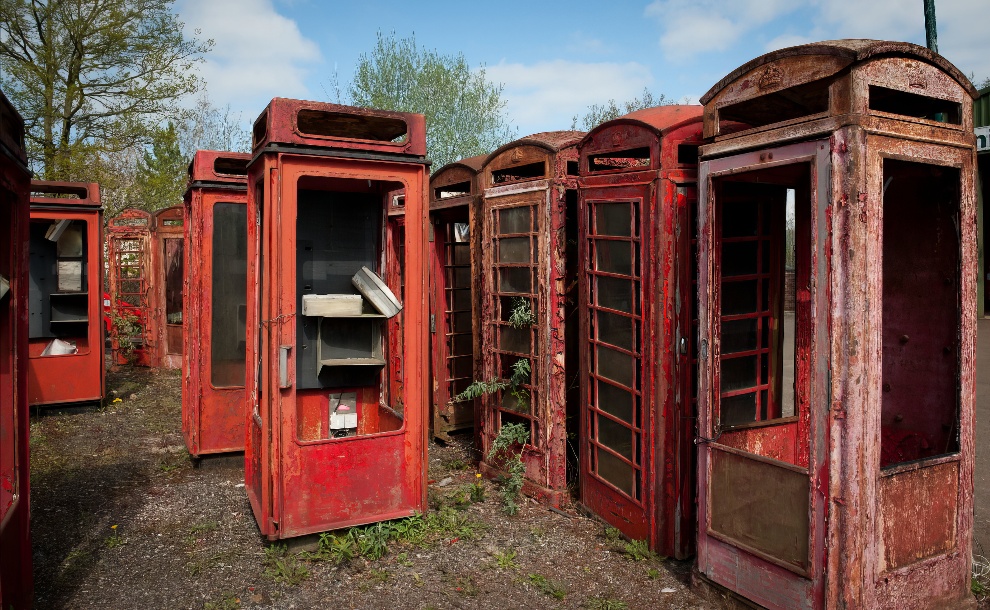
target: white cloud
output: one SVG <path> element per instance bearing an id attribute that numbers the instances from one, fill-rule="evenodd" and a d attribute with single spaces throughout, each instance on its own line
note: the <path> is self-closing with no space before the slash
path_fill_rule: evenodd
<path id="1" fill-rule="evenodd" d="M 246 120 L 253 120 L 272 97 L 312 97 L 304 81 L 308 72 L 308 66 L 322 61 L 319 46 L 302 35 L 296 22 L 277 13 L 270 0 L 181 0 L 177 7 L 180 19 L 185 22 L 187 36 L 200 29 L 199 39 L 214 39 L 215 44 L 200 69 L 213 103 L 222 106 L 229 103 L 234 111 L 244 111 Z"/>
<path id="2" fill-rule="evenodd" d="M 798 9 L 798 3 L 787 0 L 738 0 L 731 2 L 720 0 L 655 0 L 645 8 L 644 14 L 658 22 L 661 32 L 659 43 L 667 59 L 684 59 L 703 53 L 725 51 L 733 47 L 745 35 L 754 29 Z"/>
<path id="3" fill-rule="evenodd" d="M 782 34 L 771 40 L 765 46 L 765 51 L 768 52 L 785 48 L 819 41 L 822 38 L 809 35 L 787 34 Z"/>
<path id="4" fill-rule="evenodd" d="M 495 65 L 485 67 L 486 76 L 490 81 L 503 84 L 509 117 L 519 128 L 521 136 L 540 131 L 569 129 L 573 115 L 583 115 L 589 105 L 603 103 L 613 98 L 620 103 L 640 95 L 645 87 L 649 87 L 654 81 L 648 67 L 635 62 L 621 63 L 602 62 L 594 63 L 582 63 L 563 60 L 554 60 L 530 64 L 508 63 L 503 61 Z"/>

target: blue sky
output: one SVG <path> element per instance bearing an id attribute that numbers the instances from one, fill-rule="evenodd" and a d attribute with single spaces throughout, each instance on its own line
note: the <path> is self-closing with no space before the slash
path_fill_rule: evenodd
<path id="1" fill-rule="evenodd" d="M 472 67 L 485 67 L 488 78 L 503 85 L 508 117 L 521 136 L 540 131 L 570 128 L 572 116 L 583 113 L 590 104 L 628 100 L 646 88 L 675 100 L 695 103 L 714 83 L 741 64 L 768 51 L 796 44 L 839 38 L 880 38 L 925 44 L 923 0 L 601 0 L 470 2 L 375 0 L 178 0 L 176 7 L 190 34 L 198 28 L 201 38 L 213 38 L 216 45 L 199 69 L 213 103 L 227 105 L 249 125 L 273 96 L 334 101 L 332 78 L 335 68 L 342 88 L 351 80 L 359 54 L 372 50 L 378 30 L 404 37 L 415 35 L 418 44 L 445 53 L 463 53 Z M 990 75 L 990 0 L 936 0 L 940 52 L 968 75 L 973 73 L 979 82 Z"/>

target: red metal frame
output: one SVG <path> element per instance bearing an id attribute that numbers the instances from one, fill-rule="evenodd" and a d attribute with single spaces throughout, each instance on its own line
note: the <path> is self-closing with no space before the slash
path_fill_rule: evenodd
<path id="1" fill-rule="evenodd" d="M 651 548 L 664 555 L 685 558 L 693 552 L 694 506 L 693 446 L 695 401 L 693 393 L 694 347 L 696 340 L 693 311 L 696 300 L 693 233 L 696 207 L 697 149 L 702 142 L 702 106 L 665 106 L 635 112 L 596 127 L 579 143 L 579 304 L 581 369 L 580 496 L 582 504 L 629 537 L 647 540 Z M 627 365 L 611 369 L 609 359 L 623 361 Z M 617 215 L 626 219 L 616 226 Z"/>
<path id="2" fill-rule="evenodd" d="M 702 575 L 768 608 L 968 608 L 976 605 L 970 591 L 974 448 L 976 255 L 972 84 L 944 58 L 911 44 L 855 40 L 793 47 L 765 55 L 737 69 L 705 95 L 705 131 L 715 142 L 703 148 L 699 173 L 699 306 L 700 340 L 698 494 L 698 569 Z M 792 189 L 794 205 L 795 283 L 793 415 L 772 408 L 753 414 L 751 424 L 720 425 L 722 403 L 733 394 L 722 383 L 739 375 L 723 367 L 723 317 L 736 312 L 722 308 L 731 298 L 725 277 L 741 273 L 737 254 L 723 266 L 723 213 L 736 215 L 728 230 L 738 234 L 755 205 L 784 209 L 784 189 Z M 896 444 L 929 425 L 932 413 L 944 415 L 957 433 L 942 434 L 938 447 Z M 776 406 L 774 375 L 782 374 L 781 364 L 770 362 L 767 388 L 770 407 Z M 756 127 L 729 135 L 721 130 L 723 120 L 743 121 Z M 769 342 L 780 332 L 778 312 L 770 312 Z M 780 287 L 777 271 L 766 267 L 757 274 Z M 887 201 L 897 214 L 884 214 Z"/>
<path id="3" fill-rule="evenodd" d="M 151 230 L 153 222 L 151 214 L 143 210 L 130 208 L 122 210 L 119 214 L 108 221 L 106 229 L 108 266 L 108 290 L 110 297 L 110 334 L 113 363 L 117 365 L 129 364 L 151 366 L 154 341 L 149 325 L 152 315 L 150 304 L 151 276 Z M 121 335 L 126 329 L 135 331 L 126 336 Z M 127 325 L 118 325 L 117 321 L 131 323 Z"/>
<path id="4" fill-rule="evenodd" d="M 434 437 L 449 442 L 451 432 L 473 428 L 475 424 L 475 401 L 452 402 L 453 398 L 465 389 L 478 375 L 476 364 L 479 360 L 478 318 L 480 291 L 480 277 L 474 270 L 480 268 L 480 186 L 478 176 L 485 156 L 476 156 L 446 165 L 433 173 L 430 180 L 430 212 L 432 236 L 430 285 L 431 289 L 432 386 L 433 392 L 431 424 Z M 453 239 L 454 223 L 468 226 L 468 241 L 461 245 Z"/>
<path id="5" fill-rule="evenodd" d="M 577 171 L 577 144 L 585 133 L 567 131 L 536 134 L 507 144 L 487 157 L 480 174 L 484 188 L 482 240 L 488 245 L 482 255 L 483 282 L 480 317 L 482 356 L 479 376 L 486 381 L 494 378 L 509 379 L 512 374 L 511 366 L 521 358 L 530 361 L 530 381 L 520 387 L 529 396 L 525 405 L 515 402 L 507 391 L 484 396 L 481 400 L 481 429 L 475 433 L 481 438 L 482 472 L 491 477 L 499 472 L 499 463 L 486 456 L 504 421 L 528 425 L 532 437 L 521 454 L 526 467 L 524 492 L 556 506 L 568 501 L 568 423 L 576 423 L 576 384 L 571 384 L 577 374 L 576 346 L 564 336 L 576 333 L 576 320 L 567 317 L 575 311 L 574 294 L 576 280 L 573 265 L 577 257 L 567 255 L 567 238 L 576 239 Z M 507 321 L 517 299 L 526 299 L 537 321 L 531 328 L 512 329 Z"/>
<path id="6" fill-rule="evenodd" d="M 185 272 L 183 268 L 185 261 L 184 206 L 174 206 L 154 212 L 151 233 L 151 315 L 148 326 L 148 332 L 153 337 L 151 358 L 152 366 L 176 369 L 181 368 L 183 357 L 183 289 Z"/>
<path id="7" fill-rule="evenodd" d="M 249 284 L 255 292 L 248 299 L 248 319 L 259 321 L 247 328 L 249 394 L 245 459 L 245 483 L 260 533 L 273 540 L 426 512 L 427 331 L 426 288 L 426 173 L 424 120 L 422 116 L 275 98 L 255 123 L 254 157 L 248 169 L 248 216 L 259 222 L 249 222 Z M 321 263 L 355 264 L 336 259 L 345 250 L 350 258 L 371 251 L 377 274 L 393 265 L 391 250 L 385 247 L 386 220 L 393 192 L 405 189 L 403 294 L 401 398 L 382 395 L 388 377 L 375 355 L 375 328 L 384 330 L 380 345 L 391 345 L 395 326 L 378 317 L 308 319 L 300 310 L 303 292 L 320 293 L 331 279 L 339 284 L 333 294 L 354 291 L 345 284 L 350 272 L 327 273 Z M 354 392 L 358 427 L 350 437 L 331 437 L 326 416 L 331 393 Z M 346 325 L 348 337 L 371 336 L 371 356 L 360 357 L 361 366 L 340 366 L 339 336 L 331 332 Z M 332 216 L 363 231 L 381 231 L 368 241 L 350 229 L 334 242 L 309 219 L 327 223 Z M 297 244 L 297 224 L 314 238 Z M 344 238 L 358 239 L 354 248 L 335 249 Z M 318 352 L 324 344 L 331 355 L 321 367 Z M 315 131 L 328 134 L 316 142 L 304 134 Z M 406 136 L 394 144 L 399 126 Z M 295 129 L 304 118 L 303 136 Z M 310 328 L 327 335 L 309 336 Z"/>
<path id="8" fill-rule="evenodd" d="M 247 250 L 247 164 L 250 160 L 250 154 L 200 150 L 195 153 L 189 169 L 189 183 L 185 196 L 185 275 L 183 311 L 189 314 L 183 321 L 183 432 L 188 452 L 194 456 L 244 450 L 246 395 L 245 386 L 246 370 Z"/>
<path id="9" fill-rule="evenodd" d="M 32 406 L 95 401 L 101 401 L 105 393 L 104 329 L 102 321 L 103 267 L 103 213 L 98 184 L 92 183 L 31 181 L 31 279 L 46 287 L 31 295 L 30 313 L 28 401 Z M 45 238 L 46 229 L 62 219 L 84 224 L 80 256 L 59 256 L 53 243 Z M 68 279 L 61 286 L 58 265 L 78 262 L 86 276 L 79 289 Z M 77 353 L 57 355 L 42 355 L 56 337 L 75 342 Z"/>
<path id="10" fill-rule="evenodd" d="M 0 93 L 0 217 L 0 275 L 10 284 L 7 293 L 0 298 L 0 607 L 26 610 L 32 607 L 33 587 L 29 491 L 30 486 L 29 467 L 28 350 L 28 295 L 29 289 L 28 256 L 30 172 L 27 167 L 23 138 L 23 121 L 5 97 Z"/>

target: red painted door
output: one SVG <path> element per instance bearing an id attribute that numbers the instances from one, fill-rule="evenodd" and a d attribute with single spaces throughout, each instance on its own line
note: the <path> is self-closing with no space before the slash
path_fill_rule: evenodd
<path id="1" fill-rule="evenodd" d="M 581 244 L 584 310 L 582 329 L 584 390 L 581 402 L 581 495 L 583 503 L 630 538 L 645 539 L 651 534 L 649 518 L 654 496 L 652 482 L 654 434 L 653 395 L 644 376 L 644 341 L 652 334 L 644 325 L 643 273 L 645 253 L 650 252 L 650 244 L 644 241 L 644 229 L 654 222 L 649 204 L 652 183 L 625 187 L 589 189 L 583 194 L 584 221 L 587 230 Z"/>
<path id="2" fill-rule="evenodd" d="M 821 608 L 823 601 L 825 491 L 827 487 L 825 416 L 827 412 L 828 342 L 815 337 L 818 332 L 825 338 L 827 302 L 811 278 L 825 273 L 823 246 L 813 228 L 824 224 L 828 170 L 827 146 L 812 142 L 704 162 L 701 173 L 703 207 L 699 219 L 700 253 L 700 328 L 698 569 L 709 578 L 769 608 Z"/>

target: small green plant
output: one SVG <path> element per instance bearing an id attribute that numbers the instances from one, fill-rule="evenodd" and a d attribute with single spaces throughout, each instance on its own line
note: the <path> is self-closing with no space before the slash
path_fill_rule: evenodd
<path id="1" fill-rule="evenodd" d="M 646 540 L 633 540 L 627 542 L 623 541 L 622 545 L 622 553 L 628 558 L 634 561 L 641 561 L 658 559 L 655 553 L 649 550 Z"/>
<path id="2" fill-rule="evenodd" d="M 399 554 L 396 558 L 398 564 L 404 567 L 411 567 L 414 563 L 408 559 L 408 553 L 404 552 Z"/>
<path id="3" fill-rule="evenodd" d="M 614 527 L 606 527 L 603 534 L 606 540 L 611 543 L 617 543 L 622 540 L 622 536 L 621 531 Z"/>
<path id="4" fill-rule="evenodd" d="M 485 501 L 485 489 L 481 473 L 476 473 L 476 479 L 470 486 L 470 498 L 472 503 L 479 503 Z"/>
<path id="5" fill-rule="evenodd" d="M 308 567 L 295 555 L 289 553 L 286 545 L 271 545 L 265 549 L 265 575 L 277 583 L 284 583 L 291 586 L 297 585 L 310 576 Z"/>
<path id="6" fill-rule="evenodd" d="M 647 578 L 651 580 L 655 580 L 659 578 L 660 574 L 660 570 L 653 568 L 647 568 Z"/>
<path id="7" fill-rule="evenodd" d="M 973 594 L 979 598 L 981 598 L 988 593 L 988 587 L 976 578 L 971 578 L 971 590 Z"/>
<path id="8" fill-rule="evenodd" d="M 525 465 L 522 460 L 522 450 L 529 439 L 529 431 L 523 423 L 503 423 L 496 438 L 494 439 L 488 455 L 489 460 L 495 459 L 498 454 L 504 451 L 510 452 L 504 463 L 505 475 L 499 478 L 502 486 L 502 492 L 505 512 L 511 516 L 517 514 L 519 509 L 518 500 L 523 486 L 525 470 Z M 518 447 L 518 450 L 509 450 L 514 447 Z"/>
<path id="9" fill-rule="evenodd" d="M 234 593 L 226 593 L 220 601 L 216 601 L 206 602 L 203 607 L 204 610 L 239 610 L 241 607 L 241 601 Z"/>
<path id="10" fill-rule="evenodd" d="M 516 551 L 510 550 L 504 551 L 495 551 L 493 555 L 496 561 L 496 566 L 500 569 L 518 569 L 520 565 L 514 561 L 517 555 Z"/>
<path id="11" fill-rule="evenodd" d="M 126 540 L 118 531 L 118 525 L 115 524 L 111 526 L 111 534 L 104 539 L 104 543 L 107 548 L 113 549 L 126 544 Z"/>
<path id="12" fill-rule="evenodd" d="M 504 390 L 508 388 L 508 383 L 500 379 L 494 378 L 488 381 L 475 381 L 470 384 L 460 393 L 453 398 L 451 402 L 459 402 L 473 400 L 482 396 Z"/>
<path id="13" fill-rule="evenodd" d="M 192 525 L 190 528 L 190 533 L 194 535 L 198 535 L 207 533 L 216 530 L 219 526 L 218 522 L 214 521 L 205 521 Z"/>
<path id="14" fill-rule="evenodd" d="M 542 575 L 530 573 L 528 576 L 529 583 L 541 592 L 556 599 L 561 600 L 566 596 L 566 590 L 560 585 L 548 579 Z"/>
<path id="15" fill-rule="evenodd" d="M 589 610 L 627 610 L 628 606 L 626 603 L 620 600 L 609 598 L 601 598 L 595 597 L 587 600 L 583 606 Z"/>
<path id="16" fill-rule="evenodd" d="M 460 577 L 455 580 L 455 591 L 462 596 L 471 597 L 478 596 L 479 590 L 471 577 L 466 578 Z"/>
<path id="17" fill-rule="evenodd" d="M 532 310 L 529 300 L 521 297 L 516 297 L 513 302 L 513 307 L 508 320 L 509 325 L 516 329 L 521 329 L 533 326 L 536 322 L 536 318 Z"/>
<path id="18" fill-rule="evenodd" d="M 387 581 L 389 577 L 389 573 L 383 569 L 377 569 L 373 568 L 369 570 L 369 575 L 371 579 L 380 583 L 383 583 Z"/>
<path id="19" fill-rule="evenodd" d="M 110 314 L 111 323 L 113 328 L 113 334 L 117 340 L 118 352 L 128 364 L 132 364 L 134 360 L 134 353 L 137 345 L 141 340 L 141 336 L 143 331 L 138 317 L 132 314 L 125 312 L 119 314 L 112 310 Z"/>

